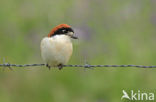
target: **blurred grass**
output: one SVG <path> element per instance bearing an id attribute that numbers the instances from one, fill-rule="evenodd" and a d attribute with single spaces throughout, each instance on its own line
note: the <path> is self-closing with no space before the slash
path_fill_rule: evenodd
<path id="1" fill-rule="evenodd" d="M 66 1 L 60 0 L 47 0 L 43 1 L 39 0 L 1 0 L 0 7 L 0 57 L 1 61 L 4 58 L 11 63 L 21 64 L 34 63 L 43 63 L 40 57 L 40 41 L 42 37 L 46 36 L 53 27 L 61 23 L 66 23 L 74 27 L 76 34 L 81 38 L 77 41 L 73 41 L 74 45 L 74 52 L 69 64 L 83 64 L 86 59 L 89 64 L 126 64 L 149 65 L 155 65 L 156 53 L 155 41 L 156 35 L 156 15 L 155 10 L 156 2 L 153 0 L 128 0 L 124 1 L 120 0 L 112 1 L 114 0 L 95 0 L 97 1 L 81 0 L 77 1 L 71 0 Z M 0 102 L 40 102 L 117 102 L 121 102 L 122 90 L 140 90 L 146 92 L 152 92 L 156 87 L 156 82 L 154 78 L 156 78 L 155 69 L 118 68 L 97 68 L 93 70 L 89 70 L 85 71 L 81 68 L 65 68 L 60 71 L 57 69 L 48 70 L 47 68 L 40 67 L 36 68 L 14 68 L 14 71 L 4 70 L 6 71 L 0 71 Z"/>

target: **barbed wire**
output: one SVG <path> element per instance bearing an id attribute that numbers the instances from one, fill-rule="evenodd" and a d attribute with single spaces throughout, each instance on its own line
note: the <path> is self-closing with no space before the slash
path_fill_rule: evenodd
<path id="1" fill-rule="evenodd" d="M 128 65 L 95 65 L 86 64 L 82 65 L 63 65 L 63 67 L 79 67 L 88 68 L 103 67 L 129 67 L 144 68 L 156 68 L 156 65 L 149 66 L 141 65 L 130 65 L 132 64 Z M 34 67 L 37 66 L 35 67 L 40 66 L 46 66 L 46 64 L 26 64 L 20 65 L 22 64 L 17 64 L 3 63 L 4 64 L 0 64 L 0 67 L 7 67 L 12 70 L 11 66 L 12 67 Z"/>

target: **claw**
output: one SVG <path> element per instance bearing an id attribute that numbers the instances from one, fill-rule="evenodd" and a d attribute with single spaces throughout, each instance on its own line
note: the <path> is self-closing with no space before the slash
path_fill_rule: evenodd
<path id="1" fill-rule="evenodd" d="M 63 64 L 59 64 L 58 67 L 59 70 L 63 69 Z"/>
<path id="2" fill-rule="evenodd" d="M 47 66 L 50 71 L 51 67 L 47 64 L 46 63 L 46 68 Z"/>

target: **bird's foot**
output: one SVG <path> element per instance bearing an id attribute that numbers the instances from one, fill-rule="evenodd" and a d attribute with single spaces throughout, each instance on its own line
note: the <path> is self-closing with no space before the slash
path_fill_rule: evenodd
<path id="1" fill-rule="evenodd" d="M 59 70 L 63 69 L 63 64 L 59 64 L 58 67 Z"/>
<path id="2" fill-rule="evenodd" d="M 47 64 L 46 63 L 46 68 L 47 66 L 50 71 L 51 67 Z"/>

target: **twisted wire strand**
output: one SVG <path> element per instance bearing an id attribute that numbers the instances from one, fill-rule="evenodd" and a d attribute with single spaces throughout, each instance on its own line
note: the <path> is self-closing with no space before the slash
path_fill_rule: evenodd
<path id="1" fill-rule="evenodd" d="M 156 68 L 156 65 L 149 66 L 139 65 L 130 65 L 132 64 L 128 65 L 95 65 L 86 64 L 82 65 L 63 65 L 63 67 L 79 67 L 88 68 L 103 67 L 130 67 L 145 68 Z M 0 67 L 10 67 L 8 68 L 13 67 L 29 67 L 42 66 L 46 66 L 46 64 L 22 64 L 24 65 L 17 64 L 3 63 L 5 64 L 0 64 Z"/>

